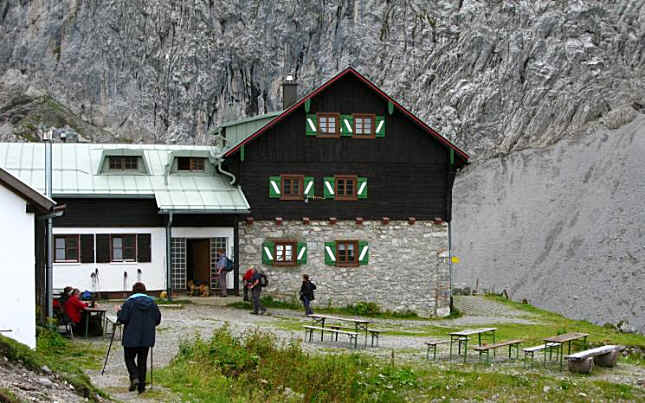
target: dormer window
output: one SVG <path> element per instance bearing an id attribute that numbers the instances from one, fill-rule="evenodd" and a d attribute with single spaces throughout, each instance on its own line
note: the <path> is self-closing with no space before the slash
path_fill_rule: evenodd
<path id="1" fill-rule="evenodd" d="M 109 170 L 138 170 L 138 161 L 139 157 L 135 156 L 109 156 Z"/>
<path id="2" fill-rule="evenodd" d="M 204 171 L 205 167 L 205 158 L 185 157 L 177 157 L 177 171 Z"/>

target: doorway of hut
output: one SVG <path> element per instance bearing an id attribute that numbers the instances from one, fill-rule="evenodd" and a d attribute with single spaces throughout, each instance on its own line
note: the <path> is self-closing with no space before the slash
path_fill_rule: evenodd
<path id="1" fill-rule="evenodd" d="M 186 239 L 186 269 L 187 291 L 189 295 L 200 295 L 199 285 L 206 285 L 205 291 L 210 289 L 210 261 L 210 241 L 208 238 L 200 239 L 192 239 Z M 204 291 L 204 286 L 201 290 Z M 208 290 L 205 294 L 208 295 Z"/>

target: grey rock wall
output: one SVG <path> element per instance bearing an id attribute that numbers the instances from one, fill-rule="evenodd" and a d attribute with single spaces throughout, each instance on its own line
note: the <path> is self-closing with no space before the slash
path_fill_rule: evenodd
<path id="1" fill-rule="evenodd" d="M 265 271 L 269 279 L 268 293 L 283 298 L 297 298 L 302 280 L 302 274 L 309 274 L 312 281 L 317 285 L 315 306 L 342 306 L 359 302 L 375 302 L 382 308 L 395 311 L 411 310 L 423 316 L 449 315 L 448 276 L 447 251 L 447 224 L 435 224 L 418 220 L 413 226 L 406 221 L 392 221 L 385 226 L 379 221 L 365 221 L 361 226 L 352 221 L 340 221 L 331 226 L 327 221 L 312 221 L 308 226 L 299 221 L 286 221 L 280 226 L 271 221 L 257 221 L 251 225 L 239 223 L 240 251 L 240 268 L 242 273 L 252 265 Z M 264 240 L 287 239 L 307 242 L 308 252 L 307 263 L 296 267 L 285 267 L 262 265 L 261 250 Z M 324 242 L 343 239 L 367 240 L 369 248 L 369 264 L 357 267 L 338 267 L 326 265 L 324 261 Z"/>
<path id="2" fill-rule="evenodd" d="M 456 284 L 483 289 L 507 290 L 513 300 L 525 299 L 536 305 L 574 318 L 585 319 L 600 324 L 626 321 L 645 334 L 645 157 L 645 116 L 638 113 L 632 122 L 616 130 L 595 127 L 588 135 L 572 138 L 542 150 L 527 150 L 480 163 L 472 167 L 455 181 L 453 197 L 454 206 L 453 215 L 454 252 L 463 262 L 454 266 Z"/>
<path id="3" fill-rule="evenodd" d="M 516 0 L 490 1 L 468 0 L 406 0 L 395 2 L 376 0 L 307 1 L 285 0 L 219 0 L 205 1 L 183 0 L 0 0 L 0 76 L 11 67 L 26 75 L 30 83 L 41 88 L 90 123 L 117 136 L 138 141 L 206 142 L 205 133 L 220 121 L 279 109 L 281 77 L 293 71 L 304 93 L 351 64 L 442 133 L 475 155 L 483 156 L 550 144 L 616 108 L 636 102 L 645 105 L 645 81 L 643 77 L 645 29 L 645 8 L 643 0 Z"/>

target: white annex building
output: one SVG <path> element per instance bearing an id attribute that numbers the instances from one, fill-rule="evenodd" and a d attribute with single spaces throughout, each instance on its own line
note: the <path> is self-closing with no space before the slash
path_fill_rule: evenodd
<path id="1" fill-rule="evenodd" d="M 53 220 L 53 287 L 58 290 L 67 286 L 99 293 L 103 296 L 122 296 L 129 292 L 135 282 L 142 281 L 152 293 L 164 290 L 185 291 L 188 283 L 207 284 L 212 291 L 220 288 L 215 274 L 216 252 L 223 251 L 231 258 L 236 257 L 235 240 L 238 215 L 248 213 L 249 205 L 240 188 L 230 184 L 232 175 L 223 171 L 212 147 L 203 146 L 55 143 L 52 152 L 52 198 L 65 208 L 64 215 Z M 0 166 L 35 189 L 44 190 L 44 143 L 0 143 Z M 238 267 L 228 274 L 227 288 L 236 292 Z M 16 233 L 3 225 L 0 236 L 13 237 Z"/>
<path id="2" fill-rule="evenodd" d="M 43 226 L 45 221 L 37 219 L 39 215 L 45 214 L 52 210 L 56 203 L 7 172 L 0 167 L 0 274 L 2 279 L 0 286 L 0 333 L 32 348 L 36 348 L 36 306 L 37 274 L 39 270 L 44 270 L 44 266 L 37 264 L 36 235 L 38 225 Z"/>

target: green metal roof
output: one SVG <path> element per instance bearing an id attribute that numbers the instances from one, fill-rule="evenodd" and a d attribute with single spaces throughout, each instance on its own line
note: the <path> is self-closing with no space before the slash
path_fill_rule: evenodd
<path id="1" fill-rule="evenodd" d="M 233 148 L 243 141 L 249 136 L 254 133 L 274 118 L 282 113 L 282 111 L 277 111 L 266 114 L 223 123 L 219 127 L 219 129 L 225 129 L 226 145 L 224 151 L 225 152 Z"/>
<path id="2" fill-rule="evenodd" d="M 247 213 L 250 207 L 240 187 L 230 185 L 228 178 L 216 172 L 216 149 L 207 146 L 158 145 L 97 144 L 76 143 L 57 143 L 52 145 L 52 157 L 53 172 L 52 177 L 54 197 L 132 197 L 155 198 L 160 212 L 195 213 Z M 42 192 L 44 188 L 45 143 L 0 143 L 0 166 L 30 186 Z M 144 172 L 101 172 L 105 158 L 112 155 L 128 155 L 141 157 L 145 167 Z M 210 165 L 204 173 L 178 173 L 171 170 L 173 159 L 179 156 L 191 156 L 208 157 Z"/>

